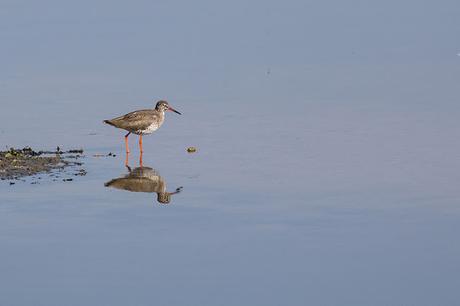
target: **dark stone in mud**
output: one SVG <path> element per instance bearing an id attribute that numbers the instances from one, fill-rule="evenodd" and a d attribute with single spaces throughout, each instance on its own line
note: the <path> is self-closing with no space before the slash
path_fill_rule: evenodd
<path id="1" fill-rule="evenodd" d="M 87 174 L 86 170 L 82 169 L 79 170 L 75 173 L 73 174 L 76 176 L 85 176 Z M 80 162 L 79 164 L 81 164 Z"/>
<path id="2" fill-rule="evenodd" d="M 82 165 L 73 161 L 81 156 L 72 156 L 72 160 L 71 162 L 66 154 L 82 154 L 84 150 L 77 150 L 61 151 L 59 146 L 56 151 L 35 151 L 28 147 L 21 149 L 16 149 L 12 148 L 7 151 L 0 151 L 0 179 L 5 180 L 16 180 L 23 177 L 34 175 L 38 173 L 49 172 L 53 170 L 57 170 L 61 171 L 68 166 L 71 166 Z"/>

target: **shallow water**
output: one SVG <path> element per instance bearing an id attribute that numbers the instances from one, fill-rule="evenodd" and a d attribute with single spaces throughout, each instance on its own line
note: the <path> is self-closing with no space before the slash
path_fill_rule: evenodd
<path id="1" fill-rule="evenodd" d="M 456 116 L 429 112 L 415 116 L 386 109 L 345 109 L 339 104 L 325 107 L 317 106 L 308 112 L 284 112 L 278 117 L 284 124 L 273 125 L 271 111 L 263 110 L 255 117 L 245 113 L 219 113 L 210 105 L 207 116 L 202 113 L 193 128 L 187 128 L 193 117 L 187 110 L 181 118 L 170 113 L 160 133 L 145 138 L 143 164 L 158 171 L 170 192 L 183 188 L 167 205 L 158 202 L 156 193 L 129 192 L 103 186 L 108 181 L 129 174 L 124 165 L 122 133 L 101 124 L 94 135 L 85 135 L 84 129 L 71 131 L 88 144 L 83 161 L 88 174 L 71 182 L 51 182 L 45 178 L 38 186 L 20 182 L 13 186 L 1 185 L 0 239 L 2 243 L 2 299 L 9 305 L 26 305 L 31 303 L 80 305 L 86 303 L 120 305 L 131 304 L 146 305 L 154 301 L 159 304 L 231 305 L 243 303 L 260 305 L 301 304 L 309 300 L 333 304 L 343 301 L 347 304 L 388 303 L 395 301 L 419 301 L 440 295 L 447 303 L 455 301 L 459 248 L 455 234 L 459 229 L 458 189 L 459 169 L 455 139 Z M 117 157 L 93 157 L 100 152 L 117 152 Z M 138 154 L 133 152 L 130 161 L 131 168 L 138 167 Z M 185 150 L 188 145 L 197 145 L 198 153 L 188 154 Z M 234 123 L 242 123 L 247 129 L 238 128 L 239 134 L 235 133 Z M 325 296 L 325 290 L 333 291 L 335 296 Z M 134 152 L 136 143 L 132 137 L 131 145 Z"/>
<path id="2" fill-rule="evenodd" d="M 198 20 L 182 13 L 171 28 L 156 30 L 165 17 L 161 14 L 178 9 L 172 4 L 139 3 L 139 7 L 118 5 L 106 13 L 101 3 L 88 12 L 82 7 L 63 8 L 49 0 L 51 10 L 35 15 L 36 8 L 6 1 L 3 5 L 2 37 L 17 44 L 8 44 L 9 53 L 1 76 L 0 143 L 5 146 L 31 146 L 36 149 L 84 148 L 87 175 L 66 183 L 43 177 L 39 184 L 30 184 L 33 179 L 11 185 L 0 183 L 0 305 L 455 305 L 460 297 L 457 288 L 459 278 L 460 182 L 458 81 L 460 64 L 447 34 L 448 25 L 459 25 L 451 16 L 458 6 L 447 8 L 410 6 L 392 14 L 391 5 L 379 8 L 393 20 L 382 28 L 379 12 L 370 20 L 362 3 L 356 11 L 332 11 L 337 23 L 324 22 L 323 35 L 337 38 L 337 44 L 326 42 L 310 26 L 311 22 L 331 13 L 327 7 L 294 1 L 283 7 L 270 2 L 261 13 L 258 6 L 239 4 L 221 9 L 207 2 L 188 9 Z M 127 176 L 122 132 L 103 124 L 102 120 L 152 105 L 157 98 L 165 98 L 184 115 L 168 114 L 162 129 L 144 139 L 143 163 L 153 181 L 141 193 L 104 186 L 108 181 Z M 408 15 L 439 44 L 433 47 L 422 35 L 410 36 L 412 26 L 398 31 Z M 128 162 L 133 172 L 139 165 L 136 136 L 130 136 L 131 155 Z M 359 24 L 353 17 L 384 36 L 377 40 L 364 27 L 360 35 L 354 33 Z M 157 201 L 160 179 L 163 190 L 173 193 L 168 204 Z M 226 24 L 237 16 L 241 22 L 235 29 Z M 254 15 L 264 22 L 244 31 L 244 26 L 254 24 Z M 400 46 L 384 45 L 393 36 Z M 197 146 L 197 154 L 186 153 L 188 146 Z M 424 13 L 432 14 L 428 26 Z M 116 157 L 96 157 L 111 152 Z M 171 49 L 159 48 L 158 40 Z M 23 49 L 34 42 L 35 50 Z M 360 45 L 362 34 L 368 43 Z M 342 28 L 340 21 L 352 22 Z M 412 38 L 404 45 L 406 34 Z M 152 34 L 157 41 L 145 38 Z"/>

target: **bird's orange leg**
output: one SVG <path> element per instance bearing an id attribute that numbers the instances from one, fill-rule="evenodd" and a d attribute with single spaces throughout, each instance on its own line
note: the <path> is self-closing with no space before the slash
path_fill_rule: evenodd
<path id="1" fill-rule="evenodd" d="M 142 169 L 143 165 L 143 155 L 142 150 L 139 157 L 139 165 Z"/>
<path id="2" fill-rule="evenodd" d="M 143 152 L 142 139 L 142 135 L 140 135 L 139 140 L 140 153 L 142 154 Z"/>
<path id="3" fill-rule="evenodd" d="M 131 132 L 130 132 L 126 134 L 125 137 L 125 141 L 126 153 L 128 154 L 130 153 L 128 143 L 128 136 L 129 136 Z"/>
<path id="4" fill-rule="evenodd" d="M 126 152 L 125 162 L 125 166 L 129 168 L 129 164 L 128 166 L 129 160 L 129 154 L 130 153 Z"/>

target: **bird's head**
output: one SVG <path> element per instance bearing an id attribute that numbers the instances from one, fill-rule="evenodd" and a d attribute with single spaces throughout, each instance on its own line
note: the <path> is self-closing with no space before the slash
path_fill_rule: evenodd
<path id="1" fill-rule="evenodd" d="M 157 102 L 155 109 L 159 111 L 164 112 L 169 110 L 181 115 L 181 113 L 171 107 L 167 101 L 161 100 Z"/>

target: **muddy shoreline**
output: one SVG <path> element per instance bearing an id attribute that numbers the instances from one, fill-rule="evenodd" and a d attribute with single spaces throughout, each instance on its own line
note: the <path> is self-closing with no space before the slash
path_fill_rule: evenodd
<path id="1" fill-rule="evenodd" d="M 52 174 L 55 170 L 62 171 L 65 169 L 73 168 L 72 175 L 86 175 L 86 171 L 81 167 L 83 163 L 80 161 L 83 155 L 83 149 L 75 149 L 63 151 L 58 147 L 53 151 L 36 151 L 28 147 L 20 149 L 11 148 L 5 151 L 0 151 L 0 180 L 5 181 L 10 181 L 10 184 L 14 184 L 13 180 L 18 180 L 36 175 L 45 174 Z M 63 181 L 71 181 L 71 178 L 64 178 Z"/>

